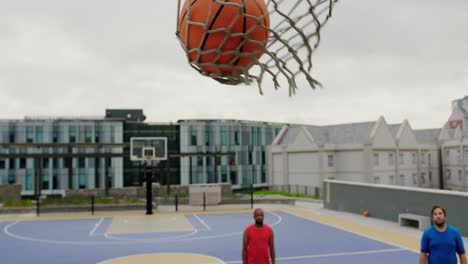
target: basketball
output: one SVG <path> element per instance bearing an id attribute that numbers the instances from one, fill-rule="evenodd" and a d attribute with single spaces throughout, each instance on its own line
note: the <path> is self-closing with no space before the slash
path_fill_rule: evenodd
<path id="1" fill-rule="evenodd" d="M 213 0 L 186 0 L 180 12 L 178 28 L 182 45 L 186 48 L 190 62 L 198 65 L 203 72 L 218 76 L 229 76 L 242 74 L 244 70 L 251 68 L 262 55 L 269 36 L 268 28 L 270 24 L 267 7 L 264 0 L 225 0 L 226 4 L 220 4 Z M 192 24 L 193 21 L 198 24 Z"/>

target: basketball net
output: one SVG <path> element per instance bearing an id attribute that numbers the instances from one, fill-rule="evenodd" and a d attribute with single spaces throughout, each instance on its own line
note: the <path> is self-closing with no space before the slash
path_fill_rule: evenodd
<path id="1" fill-rule="evenodd" d="M 266 78 L 270 78 L 276 90 L 286 83 L 289 88 L 289 96 L 293 95 L 298 87 L 297 82 L 300 78 L 304 78 L 313 90 L 322 85 L 311 75 L 312 65 L 312 56 L 320 42 L 320 30 L 331 17 L 334 4 L 338 0 L 265 0 L 267 5 L 270 19 L 270 27 L 265 27 L 260 23 L 265 17 L 254 18 L 244 13 L 242 5 L 228 1 L 214 0 L 213 3 L 238 7 L 241 16 L 249 16 L 249 19 L 256 19 L 259 27 L 263 27 L 270 32 L 266 46 L 256 40 L 255 45 L 260 46 L 264 53 L 258 60 L 253 55 L 249 56 L 255 65 L 249 69 L 243 68 L 237 65 L 233 66 L 243 74 L 224 76 L 203 71 L 201 67 L 207 65 L 219 69 L 220 65 L 208 62 L 200 62 L 199 60 L 189 61 L 190 65 L 201 74 L 212 78 L 221 83 L 230 85 L 251 84 L 254 80 L 258 85 L 260 94 L 262 94 L 262 81 Z M 202 55 L 207 52 L 198 47 L 188 50 L 182 41 L 178 30 L 176 34 L 186 54 L 195 51 Z M 187 31 L 189 31 L 189 25 L 201 25 L 191 20 L 189 16 L 186 20 Z M 178 0 L 177 23 L 179 23 L 181 0 Z M 210 30 L 205 27 L 206 35 L 222 29 Z M 216 52 L 222 55 L 226 53 L 219 47 Z M 234 54 L 239 57 L 242 53 L 237 49 Z M 231 28 L 223 28 L 228 36 Z M 241 36 L 248 41 L 248 32 Z M 190 13 L 190 5 L 188 5 L 188 13 Z M 177 25 L 177 30 L 181 26 Z M 233 50 L 228 52 L 232 54 Z"/>

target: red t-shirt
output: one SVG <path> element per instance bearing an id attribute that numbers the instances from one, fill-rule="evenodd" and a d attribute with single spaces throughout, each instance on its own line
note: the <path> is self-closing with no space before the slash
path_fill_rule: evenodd
<path id="1" fill-rule="evenodd" d="M 264 224 L 262 228 L 258 228 L 253 224 L 246 228 L 246 231 L 248 240 L 247 247 L 247 264 L 270 264 L 270 258 L 269 243 L 272 236 L 272 230 L 270 226 Z"/>

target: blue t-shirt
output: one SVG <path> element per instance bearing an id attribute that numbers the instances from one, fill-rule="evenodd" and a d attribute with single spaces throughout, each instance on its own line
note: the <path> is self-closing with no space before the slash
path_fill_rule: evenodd
<path id="1" fill-rule="evenodd" d="M 456 253 L 460 254 L 464 254 L 465 252 L 463 241 L 459 232 L 457 229 L 451 226 L 447 226 L 446 230 L 443 232 L 439 232 L 433 225 L 431 227 L 425 230 L 422 237 L 421 242 L 421 253 L 429 253 L 428 260 L 428 264 L 457 264 L 457 258 Z"/>

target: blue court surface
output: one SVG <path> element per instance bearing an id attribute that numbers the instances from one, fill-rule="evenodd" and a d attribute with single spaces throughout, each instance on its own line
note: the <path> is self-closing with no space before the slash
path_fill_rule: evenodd
<path id="1" fill-rule="evenodd" d="M 222 213 L 217 214 L 186 214 L 185 216 L 196 229 L 192 231 L 109 235 L 106 231 L 112 222 L 112 217 L 72 220 L 56 220 L 1 222 L 0 247 L 0 264 L 29 264 L 33 263 L 62 264 L 66 263 L 87 264 L 103 263 L 107 260 L 120 257 L 152 253 L 193 253 L 216 257 L 227 263 L 241 263 L 242 233 L 245 227 L 253 222 L 252 213 Z M 361 263 L 398 264 L 418 262 L 418 254 L 409 250 L 360 236 L 356 234 L 305 219 L 281 211 L 265 212 L 265 223 L 273 226 L 276 247 L 277 263 L 288 263 L 295 264 L 318 263 L 322 264 L 343 263 L 354 264 Z"/>

